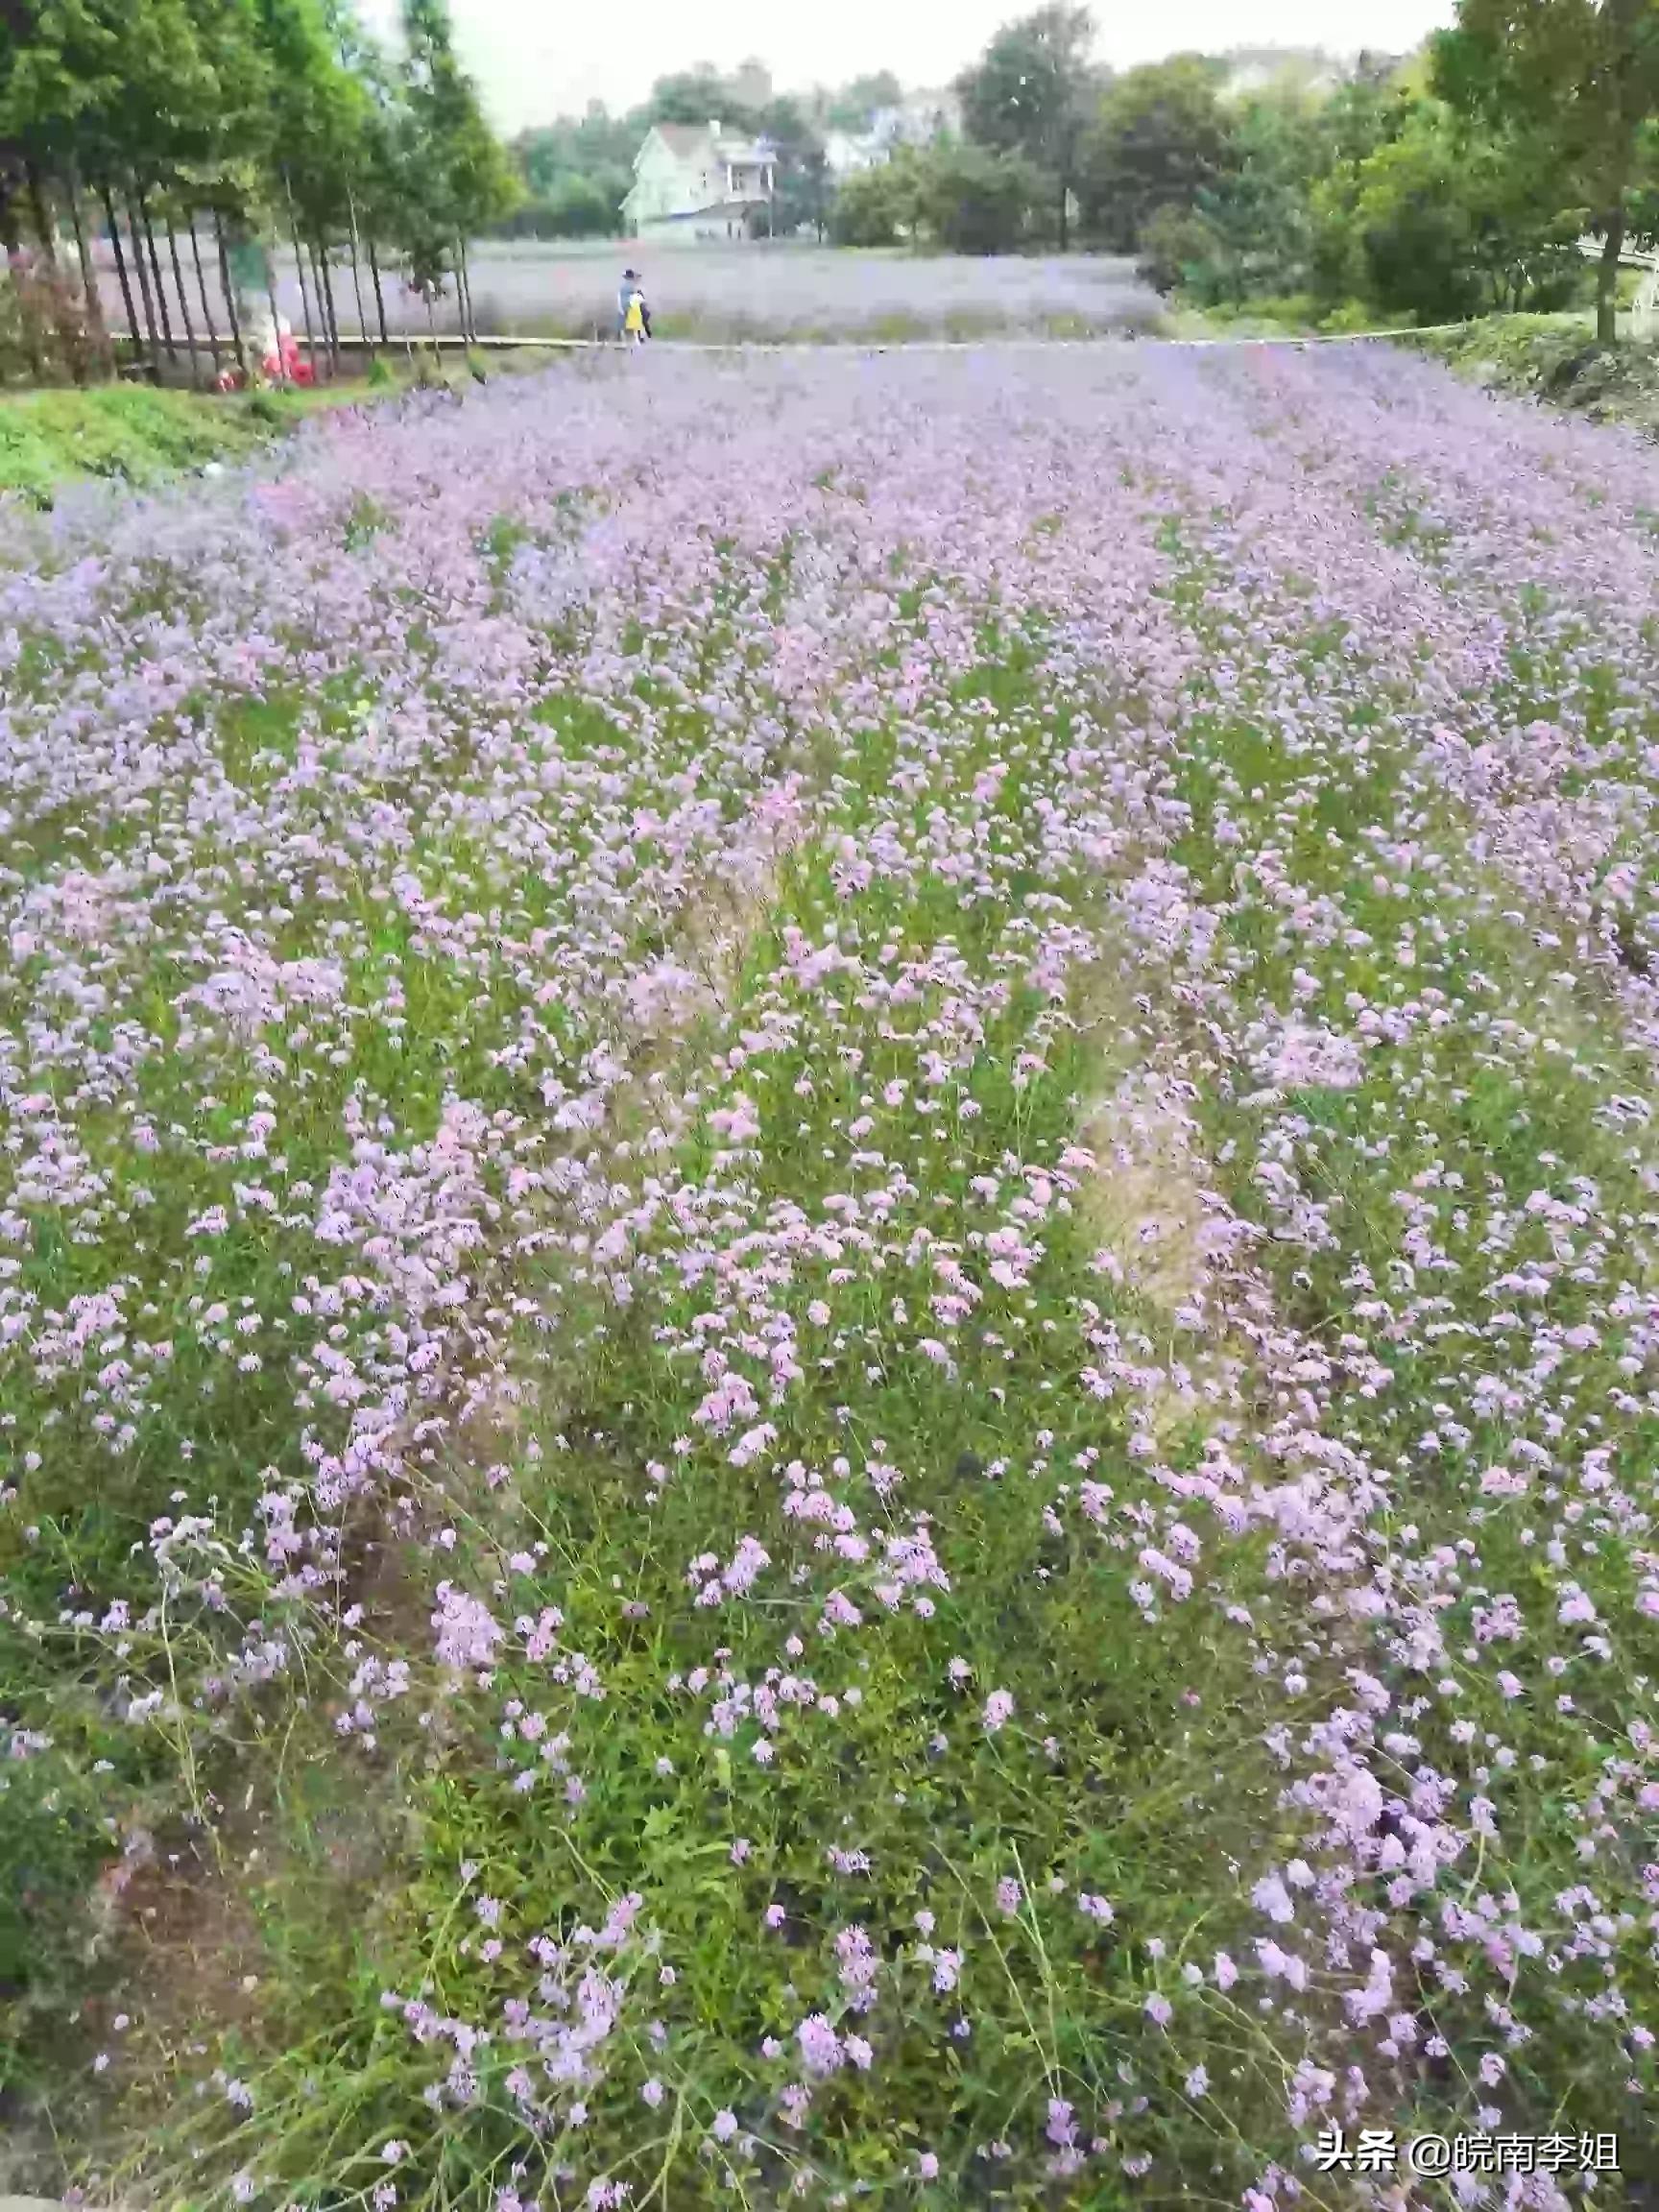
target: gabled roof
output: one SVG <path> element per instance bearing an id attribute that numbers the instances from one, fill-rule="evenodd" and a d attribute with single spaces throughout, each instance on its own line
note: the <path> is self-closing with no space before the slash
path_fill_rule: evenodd
<path id="1" fill-rule="evenodd" d="M 653 127 L 656 132 L 676 156 L 685 158 L 699 150 L 710 138 L 707 126 L 673 123 L 658 123 Z"/>
<path id="2" fill-rule="evenodd" d="M 750 141 L 722 134 L 716 140 L 709 126 L 673 123 L 656 123 L 651 129 L 677 159 L 686 163 L 702 156 L 720 161 L 751 165 L 776 159 L 775 150 L 764 140 Z"/>

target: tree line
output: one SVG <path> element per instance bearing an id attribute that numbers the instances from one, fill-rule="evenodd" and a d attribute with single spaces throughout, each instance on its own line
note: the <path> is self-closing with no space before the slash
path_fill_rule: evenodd
<path id="1" fill-rule="evenodd" d="M 1599 338 L 1615 337 L 1619 256 L 1629 240 L 1659 236 L 1659 0 L 1459 0 L 1455 24 L 1404 62 L 1363 57 L 1337 84 L 1284 81 L 1231 98 L 1225 60 L 1190 53 L 1113 77 L 1090 61 L 1094 26 L 1087 8 L 1051 5 L 1001 29 L 961 81 L 964 142 L 909 151 L 842 184 L 831 216 L 837 237 L 871 246 L 910 238 L 977 252 L 1065 246 L 1077 230 L 1089 244 L 1137 255 L 1153 280 L 1211 307 L 1275 300 L 1320 315 L 1346 308 L 1431 321 L 1456 319 L 1486 309 L 1558 306 L 1587 280 L 1579 241 L 1588 232 L 1603 242 L 1595 285 Z"/>
<path id="2" fill-rule="evenodd" d="M 706 63 L 658 77 L 646 101 L 619 114 L 593 101 L 581 117 L 564 117 L 519 133 L 508 149 L 518 172 L 522 196 L 502 233 L 550 238 L 616 236 L 622 226 L 622 202 L 633 181 L 633 160 L 647 132 L 655 124 L 702 124 L 718 119 L 733 134 L 766 140 L 776 154 L 772 225 L 779 234 L 827 228 L 833 193 L 825 144 L 832 131 L 861 132 L 875 113 L 902 103 L 903 88 L 892 71 L 870 72 L 834 90 L 821 86 L 805 93 L 778 93 L 763 63 L 751 60 L 728 75 Z"/>
<path id="3" fill-rule="evenodd" d="M 311 358 L 337 371 L 343 316 L 370 345 L 387 343 L 384 282 L 393 270 L 429 300 L 453 283 L 464 331 L 472 331 L 466 241 L 505 215 L 518 193 L 513 171 L 456 57 L 446 0 L 402 0 L 400 55 L 395 60 L 368 36 L 343 0 L 0 0 L 0 236 L 12 278 L 0 304 L 0 351 L 36 379 L 107 371 L 112 351 L 98 278 L 94 243 L 107 239 L 132 348 L 156 373 L 207 356 L 215 375 L 250 374 L 249 299 L 259 294 L 276 321 L 274 247 L 293 253 Z"/>
<path id="4" fill-rule="evenodd" d="M 775 96 L 757 63 L 726 78 L 707 68 L 660 79 L 643 107 L 616 116 L 600 108 L 520 136 L 513 148 L 525 191 L 519 224 L 545 236 L 616 230 L 635 152 L 652 122 L 711 119 L 770 137 L 779 150 L 778 230 L 813 227 L 853 247 L 910 244 L 972 252 L 1064 250 L 1076 243 L 1137 255 L 1153 280 L 1213 309 L 1275 303 L 1304 312 L 1450 320 L 1490 308 L 1552 307 L 1594 286 L 1600 335 L 1614 335 L 1619 255 L 1628 242 L 1659 234 L 1659 0 L 1459 0 L 1455 26 L 1408 58 L 1363 57 L 1338 78 L 1293 74 L 1235 94 L 1227 60 L 1190 53 L 1115 76 L 1092 60 L 1096 27 L 1088 8 L 1058 1 L 1005 25 L 957 81 L 962 127 L 835 182 L 826 173 L 823 143 L 831 128 L 860 130 L 901 91 L 889 73 L 831 92 Z M 1587 232 L 1603 241 L 1601 263 L 1592 277 L 1577 246 Z"/>

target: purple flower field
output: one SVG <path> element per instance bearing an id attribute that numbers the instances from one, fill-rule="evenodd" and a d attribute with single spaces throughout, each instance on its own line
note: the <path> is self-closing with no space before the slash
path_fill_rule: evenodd
<path id="1" fill-rule="evenodd" d="M 1101 346 L 1053 353 L 604 359 L 312 424 L 273 470 L 6 517 L 0 667 L 0 2184 L 186 2207 L 1175 2206 L 1642 2205 L 1653 2193 L 1659 1973 L 1659 457 L 1628 438 L 1486 397 L 1404 352 Z M 1395 2163 L 1351 2157 L 1367 2129 L 1395 2130 Z"/>
<path id="2" fill-rule="evenodd" d="M 623 267 L 637 265 L 645 277 L 660 334 L 717 342 L 738 339 L 802 340 L 918 335 L 961 339 L 996 332 L 1086 335 L 1155 328 L 1162 313 L 1158 297 L 1137 276 L 1130 259 L 1097 254 L 974 256 L 820 248 L 794 242 L 694 247 L 619 240 L 592 246 L 475 241 L 469 254 L 474 318 L 486 335 L 591 337 L 615 331 L 617 285 Z M 421 340 L 429 329 L 427 305 L 395 271 L 383 271 L 382 299 L 391 334 Z M 360 272 L 363 319 L 349 270 L 339 269 L 331 278 L 343 340 L 376 326 L 371 279 Z M 302 340 L 306 306 L 291 255 L 276 256 L 277 302 Z M 124 307 L 112 263 L 101 274 L 106 313 L 112 328 L 124 328 Z M 461 328 L 453 287 L 434 306 L 430 326 L 451 337 Z M 165 291 L 175 330 L 203 323 L 199 301 L 187 297 L 183 314 L 170 283 Z M 228 327 L 222 297 L 210 286 L 209 301 L 222 333 Z"/>

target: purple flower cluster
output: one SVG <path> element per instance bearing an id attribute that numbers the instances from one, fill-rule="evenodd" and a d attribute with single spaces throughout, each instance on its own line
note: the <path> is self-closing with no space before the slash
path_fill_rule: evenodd
<path id="1" fill-rule="evenodd" d="M 1659 1027 L 1659 462 L 1632 442 L 1466 393 L 1426 363 L 1360 349 L 1213 357 L 1112 346 L 1081 354 L 609 364 L 316 426 L 277 475 L 22 520 L 0 587 L 0 1631 L 69 1661 L 60 1683 L 1 1703 L 7 1788 L 83 1786 L 108 1740 L 144 1743 L 107 1789 L 114 1858 L 147 1762 L 188 1748 L 192 1818 L 266 1784 L 251 1751 L 280 1708 L 356 1789 L 415 1815 L 388 1875 L 412 1900 L 374 2034 L 397 2084 L 328 2134 L 279 2049 L 238 2067 L 199 2148 L 241 2202 L 334 2158 L 342 2185 L 416 2204 L 458 2144 L 522 2207 L 724 2189 L 824 2202 L 870 2178 L 931 2202 L 1214 2190 L 1289 2207 L 1319 2125 L 1651 2128 L 1659 1918 L 1659 1149 L 1652 1124 Z M 1460 2202 L 1551 2202 L 1469 2172 Z"/>

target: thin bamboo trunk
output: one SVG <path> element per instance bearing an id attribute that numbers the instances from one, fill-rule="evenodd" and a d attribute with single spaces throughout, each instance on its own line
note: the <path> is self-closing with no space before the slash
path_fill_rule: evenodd
<path id="1" fill-rule="evenodd" d="M 215 388 L 219 384 L 222 372 L 220 346 L 206 287 L 202 257 L 192 210 L 188 228 L 198 291 L 211 360 Z"/>
<path id="2" fill-rule="evenodd" d="M 325 239 L 319 247 L 325 306 L 327 325 L 331 374 L 337 378 L 340 372 L 340 346 L 337 317 L 332 286 L 332 274 L 327 245 Z"/>
<path id="3" fill-rule="evenodd" d="M 143 307 L 150 360 L 153 373 L 158 380 L 160 373 L 160 347 L 153 295 L 148 273 L 145 267 L 142 239 L 136 215 L 129 199 L 128 209 L 128 223 L 134 268 L 136 272 Z"/>
<path id="4" fill-rule="evenodd" d="M 459 282 L 464 303 L 464 332 L 469 343 L 477 334 L 473 314 L 469 279 L 469 269 L 465 239 L 457 237 L 457 263 Z"/>
<path id="5" fill-rule="evenodd" d="M 1617 290 L 1620 261 L 1625 234 L 1625 214 L 1621 198 L 1616 202 L 1605 219 L 1604 243 L 1598 269 L 1597 291 L 1597 336 L 1599 344 L 1613 345 L 1617 339 Z"/>
<path id="6" fill-rule="evenodd" d="M 226 304 L 235 360 L 244 383 L 249 378 L 249 364 L 245 340 L 237 305 L 236 291 L 231 276 L 222 213 L 215 208 L 214 224 L 221 286 Z"/>
<path id="7" fill-rule="evenodd" d="M 170 255 L 170 261 L 187 351 L 191 389 L 197 389 L 199 384 L 197 355 L 187 296 L 179 253 L 175 228 L 170 216 L 163 220 Z"/>
<path id="8" fill-rule="evenodd" d="M 308 354 L 314 376 L 316 363 L 314 331 L 310 299 L 305 280 L 304 261 L 288 171 L 284 168 L 283 179 L 290 221 L 291 237 L 295 255 L 297 279 L 300 288 Z"/>
<path id="9" fill-rule="evenodd" d="M 267 252 L 265 257 L 267 297 L 272 320 L 273 339 L 277 366 L 276 374 L 278 383 L 285 386 L 288 381 L 287 365 L 282 342 L 281 322 L 276 287 L 274 255 Z"/>
<path id="10" fill-rule="evenodd" d="M 142 356 L 142 348 L 137 316 L 121 240 L 111 191 L 107 183 L 101 190 L 100 197 L 106 215 L 114 254 L 119 286 L 121 291 L 135 356 Z"/>
<path id="11" fill-rule="evenodd" d="M 359 235 L 353 197 L 348 184 L 349 236 L 351 273 L 361 338 L 365 348 L 373 357 L 373 348 L 367 325 L 359 261 Z"/>
<path id="12" fill-rule="evenodd" d="M 25 162 L 25 176 L 32 219 L 43 256 L 49 268 L 57 272 L 56 245 L 53 228 L 39 173 L 32 159 Z"/>
<path id="13" fill-rule="evenodd" d="M 87 243 L 80 200 L 80 185 L 76 173 L 71 168 L 66 193 L 85 302 L 87 322 L 101 373 L 108 373 L 113 365 L 108 333 Z"/>
<path id="14" fill-rule="evenodd" d="M 376 307 L 380 340 L 381 346 L 390 346 L 379 268 L 374 241 L 371 238 L 368 244 L 368 254 Z"/>
<path id="15" fill-rule="evenodd" d="M 326 376 L 329 373 L 327 316 L 323 297 L 321 277 L 315 247 L 307 243 L 305 251 L 310 270 L 312 295 L 316 304 L 317 321 L 320 327 L 323 355 L 322 370 Z M 314 369 L 318 366 L 314 357 Z"/>
<path id="16" fill-rule="evenodd" d="M 28 359 L 31 380 L 38 385 L 46 381 L 46 364 L 40 347 L 38 330 L 31 301 L 23 288 L 22 248 L 10 218 L 10 209 L 6 208 L 5 232 L 0 241 L 4 246 L 7 276 L 17 295 L 21 341 Z"/>
<path id="17" fill-rule="evenodd" d="M 143 192 L 140 187 L 137 192 L 137 204 L 147 249 L 162 339 L 170 361 L 176 364 L 177 354 L 154 231 Z"/>

